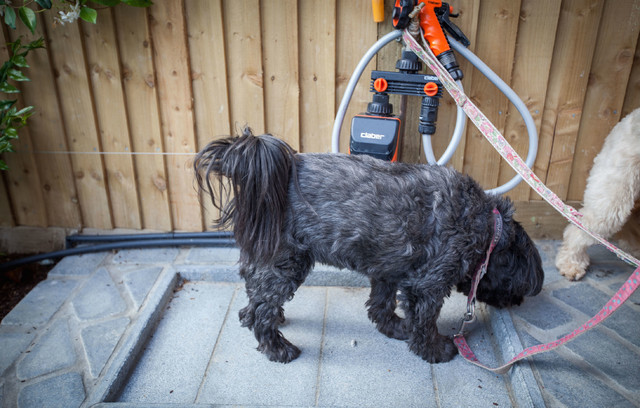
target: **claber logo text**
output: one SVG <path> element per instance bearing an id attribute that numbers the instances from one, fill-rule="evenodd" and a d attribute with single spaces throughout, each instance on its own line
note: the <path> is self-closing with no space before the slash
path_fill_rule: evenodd
<path id="1" fill-rule="evenodd" d="M 366 132 L 361 132 L 360 137 L 368 139 L 381 140 L 385 137 L 384 136 L 383 134 L 378 134 Z"/>

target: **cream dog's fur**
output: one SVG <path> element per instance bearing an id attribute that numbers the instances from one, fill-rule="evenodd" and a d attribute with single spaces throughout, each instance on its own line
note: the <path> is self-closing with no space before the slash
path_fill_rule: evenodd
<path id="1" fill-rule="evenodd" d="M 584 194 L 584 207 L 580 210 L 584 216 L 582 220 L 586 227 L 608 239 L 616 234 L 622 248 L 636 255 L 640 254 L 640 107 L 628 115 L 615 126 L 606 139 L 601 152 L 595 157 Z M 556 257 L 556 265 L 560 273 L 570 280 L 580 280 L 585 274 L 590 261 L 586 249 L 597 242 L 572 224 L 565 229 L 563 243 Z"/>

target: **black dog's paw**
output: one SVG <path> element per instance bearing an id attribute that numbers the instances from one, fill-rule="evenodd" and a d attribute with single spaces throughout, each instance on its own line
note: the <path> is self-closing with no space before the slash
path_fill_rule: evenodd
<path id="1" fill-rule="evenodd" d="M 252 329 L 254 325 L 255 319 L 255 311 L 250 305 L 243 308 L 239 311 L 239 318 L 242 327 L 248 327 L 246 328 Z"/>
<path id="2" fill-rule="evenodd" d="M 387 337 L 395 339 L 404 341 L 409 339 L 409 333 L 407 329 L 405 320 L 398 317 L 399 316 L 394 315 L 392 319 L 388 321 L 384 324 L 378 323 L 376 326 L 379 331 Z"/>
<path id="3" fill-rule="evenodd" d="M 410 349 L 424 360 L 428 361 L 430 363 L 440 363 L 447 362 L 454 358 L 458 351 L 455 345 L 450 338 L 439 335 L 438 334 L 435 339 L 428 343 L 423 343 L 419 344 L 415 343 L 410 343 Z"/>
<path id="4" fill-rule="evenodd" d="M 301 353 L 301 352 L 298 348 L 283 337 L 279 337 L 277 341 L 267 346 L 259 345 L 257 350 L 260 351 L 268 357 L 270 361 L 284 363 L 288 363 L 296 359 Z"/>

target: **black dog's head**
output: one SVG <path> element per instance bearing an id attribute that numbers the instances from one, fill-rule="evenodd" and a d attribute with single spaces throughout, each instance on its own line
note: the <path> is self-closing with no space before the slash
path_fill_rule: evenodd
<path id="1" fill-rule="evenodd" d="M 522 303 L 524 296 L 533 296 L 538 294 L 542 288 L 544 277 L 541 258 L 536 247 L 531 239 L 519 223 L 509 218 L 505 219 L 504 228 L 501 238 L 490 257 L 487 272 L 480 282 L 477 292 L 477 299 L 490 305 L 501 308 Z M 470 279 L 458 284 L 457 289 L 467 295 L 470 288 Z"/>

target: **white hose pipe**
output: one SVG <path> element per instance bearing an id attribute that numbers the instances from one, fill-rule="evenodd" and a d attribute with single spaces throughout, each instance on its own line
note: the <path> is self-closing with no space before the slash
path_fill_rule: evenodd
<path id="1" fill-rule="evenodd" d="M 526 106 L 514 91 L 478 57 L 456 40 L 449 36 L 448 39 L 452 48 L 465 58 L 500 90 L 516 108 L 524 120 L 529 137 L 529 149 L 525 162 L 528 167 L 533 167 L 537 155 L 538 143 L 538 135 L 534 120 Z M 487 191 L 487 193 L 494 194 L 502 194 L 514 188 L 523 178 L 518 174 L 508 182 L 496 188 Z"/>

